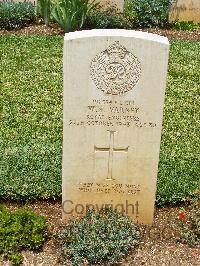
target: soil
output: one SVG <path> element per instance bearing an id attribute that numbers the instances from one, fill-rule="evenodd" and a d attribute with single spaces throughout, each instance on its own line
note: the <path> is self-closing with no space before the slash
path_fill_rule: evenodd
<path id="1" fill-rule="evenodd" d="M 180 207 L 176 207 L 174 208 L 156 208 L 155 213 L 154 222 L 152 226 L 139 226 L 141 233 L 141 239 L 138 246 L 129 252 L 130 253 L 115 265 L 117 266 L 121 265 L 126 266 L 157 266 L 155 265 L 164 266 L 195 266 L 200 265 L 200 244 L 194 247 L 190 247 L 188 244 L 180 242 L 180 232 L 177 218 L 180 211 Z M 71 265 L 69 261 L 67 262 L 62 259 L 62 249 L 60 240 L 55 237 L 50 237 L 50 238 L 39 252 L 34 252 L 26 250 L 22 252 L 24 258 L 23 265 L 26 266 L 58 266 Z M 51 235 L 56 234 L 63 226 L 61 219 L 61 202 L 50 202 L 47 201 L 43 202 L 39 202 L 26 204 L 26 208 L 27 206 L 37 213 L 46 216 L 51 228 Z M 5 206 L 11 209 L 15 209 L 22 206 L 22 204 L 12 203 L 4 203 Z M 7 261 L 2 260 L 0 263 L 1 266 L 7 266 L 12 265 Z M 87 263 L 82 264 L 87 266 Z"/>
<path id="2" fill-rule="evenodd" d="M 64 35 L 64 31 L 56 24 L 53 23 L 49 26 L 48 27 L 43 24 L 39 21 L 36 24 L 30 25 L 21 29 L 14 30 L 8 31 L 4 30 L 0 30 L 0 35 L 46 35 L 51 36 L 60 35 Z M 167 29 L 134 29 L 137 30 L 154 33 L 168 37 L 171 40 L 177 39 L 186 40 L 200 40 L 200 29 L 193 31 L 182 31 Z"/>

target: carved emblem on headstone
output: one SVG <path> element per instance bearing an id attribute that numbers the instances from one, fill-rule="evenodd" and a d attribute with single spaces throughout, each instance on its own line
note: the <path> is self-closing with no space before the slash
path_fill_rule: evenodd
<path id="1" fill-rule="evenodd" d="M 97 88 L 107 94 L 116 95 L 120 95 L 132 90 L 138 81 L 140 77 L 141 73 L 141 66 L 140 62 L 136 56 L 135 56 L 117 41 L 116 41 L 106 49 L 106 50 L 95 56 L 91 63 L 90 71 L 92 80 L 93 80 Z"/>

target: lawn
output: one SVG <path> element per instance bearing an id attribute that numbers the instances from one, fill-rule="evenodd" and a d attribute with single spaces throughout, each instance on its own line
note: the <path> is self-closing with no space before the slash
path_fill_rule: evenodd
<path id="1" fill-rule="evenodd" d="M 61 163 L 62 129 L 62 56 L 63 37 L 29 37 L 1 36 L 0 41 L 1 69 L 0 94 L 0 172 L 0 199 L 26 200 L 56 198 L 61 197 Z M 198 88 L 200 81 L 199 71 L 200 67 L 200 58 L 198 58 L 200 49 L 200 42 L 190 41 L 175 41 L 171 43 L 168 82 L 165 103 L 164 119 L 159 168 L 157 194 L 157 203 L 161 205 L 187 199 L 194 194 L 198 187 L 198 168 L 199 164 L 198 151 L 199 147 L 198 128 Z"/>

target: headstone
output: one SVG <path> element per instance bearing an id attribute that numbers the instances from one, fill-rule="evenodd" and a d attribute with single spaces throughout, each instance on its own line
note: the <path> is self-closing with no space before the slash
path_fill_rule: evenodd
<path id="1" fill-rule="evenodd" d="M 161 133 L 165 89 L 167 70 L 169 44 L 167 38 L 158 35 L 128 30 L 92 30 L 69 33 L 65 35 L 64 42 L 64 107 L 63 130 L 63 204 L 63 219 L 67 220 L 77 216 L 82 216 L 88 208 L 98 209 L 108 206 L 131 217 L 136 223 L 151 224 L 153 219 Z"/>
<path id="2" fill-rule="evenodd" d="M 99 1 L 101 6 L 106 9 L 106 8 L 113 7 L 121 13 L 123 13 L 124 5 L 124 0 L 101 0 Z"/>
<path id="3" fill-rule="evenodd" d="M 177 0 L 173 2 L 172 5 L 169 15 L 169 22 L 186 21 L 186 22 L 191 21 L 195 22 L 196 23 L 200 23 L 200 0 Z"/>

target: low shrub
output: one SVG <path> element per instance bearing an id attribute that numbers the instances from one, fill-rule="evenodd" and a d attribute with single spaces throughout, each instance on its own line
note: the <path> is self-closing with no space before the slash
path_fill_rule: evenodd
<path id="1" fill-rule="evenodd" d="M 195 23 L 191 21 L 185 22 L 187 21 L 182 21 L 178 22 L 175 22 L 171 24 L 171 28 L 175 29 L 176 30 L 194 31 L 195 30 L 200 29 L 200 23 Z"/>
<path id="2" fill-rule="evenodd" d="M 7 209 L 0 205 L 0 253 L 4 255 L 4 257 L 9 259 L 15 265 L 21 264 L 22 260 L 22 256 L 20 252 L 23 249 L 27 249 L 34 250 L 40 248 L 46 239 L 47 238 L 48 226 L 46 222 L 46 218 L 37 214 L 36 214 L 29 209 L 21 208 L 13 212 Z"/>
<path id="3" fill-rule="evenodd" d="M 200 198 L 198 198 L 198 202 L 193 206 L 191 206 L 188 208 L 181 211 L 178 216 L 178 220 L 180 228 L 180 241 L 186 243 L 192 247 L 200 243 L 200 207 L 199 209 Z"/>
<path id="4" fill-rule="evenodd" d="M 105 10 L 99 9 L 97 9 L 89 13 L 84 27 L 88 29 L 95 29 L 93 28 L 101 29 L 99 28 L 108 29 L 113 29 L 117 28 L 122 29 L 128 29 L 132 27 L 132 25 L 130 21 L 122 14 L 119 14 L 117 11 L 114 7 L 110 7 Z"/>
<path id="5" fill-rule="evenodd" d="M 0 2 L 0 28 L 3 29 L 10 30 L 23 27 L 34 22 L 36 18 L 35 9 L 34 5 L 32 3 L 28 2 L 21 2 L 3 1 L 4 2 Z"/>
<path id="6" fill-rule="evenodd" d="M 122 255 L 127 253 L 129 249 L 135 246 L 138 241 L 139 237 L 139 231 L 137 231 L 136 227 L 129 218 L 123 215 L 113 211 L 109 208 L 103 209 L 96 213 L 90 209 L 83 218 L 74 221 L 70 223 L 66 229 L 62 232 L 61 236 L 64 241 L 64 256 L 71 260 L 73 265 L 80 265 L 83 261 L 87 261 L 89 264 L 110 263 L 116 262 Z"/>
<path id="7" fill-rule="evenodd" d="M 197 193 L 196 197 L 193 201 L 191 205 L 186 208 L 183 208 L 181 212 L 179 213 L 178 218 L 178 223 L 180 230 L 180 236 L 179 240 L 184 243 L 186 243 L 192 247 L 200 243 L 200 190 L 198 190 Z"/>
<path id="8" fill-rule="evenodd" d="M 38 13 L 43 19 L 44 22 L 48 27 L 50 20 L 58 23 L 62 29 L 66 32 L 83 29 L 104 28 L 131 28 L 132 26 L 131 22 L 124 15 L 119 13 L 115 7 L 109 7 L 105 10 L 100 7 L 98 0 L 93 1 L 83 0 L 39 0 L 38 5 Z"/>
<path id="9" fill-rule="evenodd" d="M 132 10 L 134 18 L 134 23 L 136 27 L 146 28 L 157 27 L 163 27 L 167 25 L 168 24 L 168 20 L 169 10 L 172 0 L 128 0 L 133 2 L 131 6 L 132 6 Z"/>

